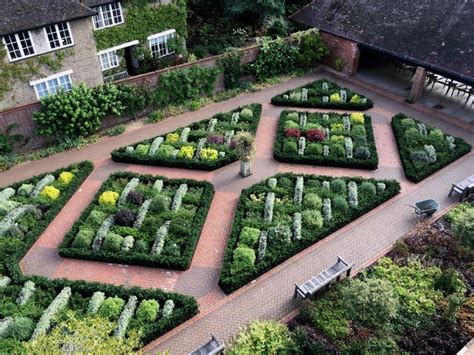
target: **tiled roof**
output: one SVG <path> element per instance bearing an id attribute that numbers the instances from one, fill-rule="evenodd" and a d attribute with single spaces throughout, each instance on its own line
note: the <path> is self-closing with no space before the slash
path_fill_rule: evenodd
<path id="1" fill-rule="evenodd" d="M 3 35 L 37 28 L 52 24 L 86 17 L 94 15 L 94 11 L 82 3 L 78 0 L 0 0 L 0 36 Z"/>
<path id="2" fill-rule="evenodd" d="M 299 23 L 318 28 L 323 31 L 354 41 L 360 44 L 417 65 L 423 66 L 433 71 L 467 83 L 474 83 L 474 1 L 470 0 L 436 1 L 435 3 L 428 1 L 400 0 L 393 1 L 367 0 L 314 0 L 313 2 L 293 15 L 291 19 Z"/>
<path id="3" fill-rule="evenodd" d="M 119 1 L 117 0 L 80 0 L 81 2 L 87 6 L 92 7 L 94 7 L 110 3 Z"/>

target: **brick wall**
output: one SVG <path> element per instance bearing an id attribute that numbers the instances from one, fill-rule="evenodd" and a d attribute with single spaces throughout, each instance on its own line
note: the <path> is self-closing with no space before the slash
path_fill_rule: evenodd
<path id="1" fill-rule="evenodd" d="M 321 31 L 321 36 L 324 42 L 326 43 L 330 50 L 330 55 L 324 59 L 323 63 L 335 69 L 335 64 L 337 59 L 342 59 L 345 64 L 342 71 L 345 74 L 351 76 L 357 71 L 359 62 L 360 52 L 357 44 L 349 40 Z"/>
<path id="2" fill-rule="evenodd" d="M 22 135 L 29 138 L 28 144 L 22 150 L 39 148 L 43 146 L 47 143 L 46 139 L 34 135 L 35 125 L 32 119 L 33 112 L 38 111 L 40 107 L 39 101 L 33 103 L 0 112 L 0 131 L 4 131 L 10 124 L 17 123 L 19 126 L 13 133 Z M 116 82 L 117 84 L 138 85 L 151 89 L 157 86 L 160 77 L 165 71 L 176 70 L 196 65 L 203 67 L 213 67 L 217 65 L 218 61 L 221 56 L 214 56 L 192 63 L 188 63 L 137 76 L 132 77 Z M 258 55 L 259 49 L 258 45 L 240 50 L 243 54 L 242 63 L 248 63 L 254 61 Z M 104 120 L 103 124 L 103 128 L 108 128 L 118 123 L 125 122 L 132 119 L 132 117 L 127 117 L 109 117 Z M 220 91 L 224 90 L 224 86 L 223 75 L 221 75 L 216 84 L 216 91 Z"/>

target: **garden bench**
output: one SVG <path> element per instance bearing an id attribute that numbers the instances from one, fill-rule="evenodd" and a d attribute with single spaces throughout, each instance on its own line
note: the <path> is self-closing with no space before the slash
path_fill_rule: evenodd
<path id="1" fill-rule="evenodd" d="M 470 192 L 474 192 L 474 175 L 473 175 L 468 178 L 458 183 L 452 185 L 451 189 L 448 196 L 451 196 L 452 193 L 455 192 L 460 194 L 459 201 L 462 201 L 461 202 L 466 198 L 467 198 L 470 193 Z"/>
<path id="2" fill-rule="evenodd" d="M 201 346 L 195 350 L 190 353 L 189 355 L 212 355 L 221 353 L 224 349 L 225 345 L 221 342 L 211 333 L 211 340 Z"/>
<path id="3" fill-rule="evenodd" d="M 298 295 L 305 299 L 310 297 L 318 291 L 324 287 L 329 287 L 330 282 L 334 280 L 339 281 L 342 275 L 346 272 L 346 277 L 349 277 L 352 268 L 355 264 L 350 264 L 338 256 L 337 261 L 334 265 L 314 276 L 302 284 L 301 285 L 295 284 L 295 291 L 294 296 L 296 299 Z"/>

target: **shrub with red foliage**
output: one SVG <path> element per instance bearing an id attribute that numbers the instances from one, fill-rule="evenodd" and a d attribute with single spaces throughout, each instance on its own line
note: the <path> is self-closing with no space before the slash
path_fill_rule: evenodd
<path id="1" fill-rule="evenodd" d="M 299 138 L 301 135 L 301 133 L 299 129 L 297 128 L 286 128 L 284 132 L 285 132 L 285 137 L 290 138 Z"/>
<path id="2" fill-rule="evenodd" d="M 324 140 L 325 139 L 325 135 L 324 132 L 318 129 L 311 129 L 306 132 L 306 139 L 311 142 L 319 142 Z"/>

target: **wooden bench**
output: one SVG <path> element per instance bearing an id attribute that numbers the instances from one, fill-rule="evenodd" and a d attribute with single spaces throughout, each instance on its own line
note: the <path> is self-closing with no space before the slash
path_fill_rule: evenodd
<path id="1" fill-rule="evenodd" d="M 458 193 L 460 194 L 459 201 L 461 202 L 468 197 L 471 192 L 474 192 L 474 175 L 458 183 L 452 185 L 451 189 L 448 195 L 449 197 L 454 192 Z"/>
<path id="2" fill-rule="evenodd" d="M 206 343 L 190 353 L 189 355 L 213 355 L 221 353 L 224 349 L 225 345 L 221 342 L 211 333 L 211 340 L 210 340 Z"/>
<path id="3" fill-rule="evenodd" d="M 335 280 L 339 281 L 342 275 L 346 273 L 346 277 L 349 277 L 352 268 L 355 264 L 350 264 L 338 256 L 337 261 L 334 265 L 314 276 L 310 279 L 302 284 L 301 285 L 295 284 L 295 289 L 294 296 L 296 299 L 298 295 L 305 299 L 310 297 L 320 290 L 324 287 L 328 288 L 331 281 Z"/>

